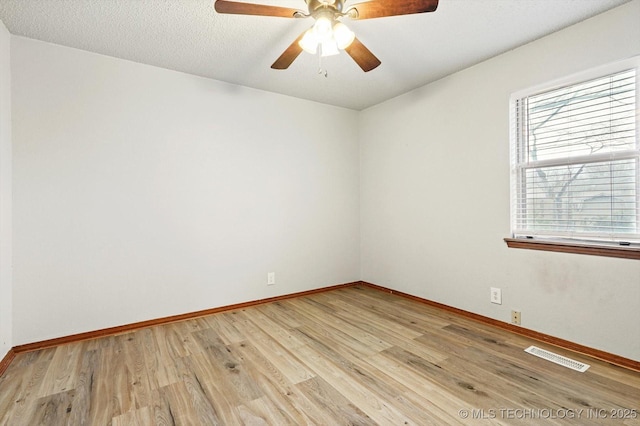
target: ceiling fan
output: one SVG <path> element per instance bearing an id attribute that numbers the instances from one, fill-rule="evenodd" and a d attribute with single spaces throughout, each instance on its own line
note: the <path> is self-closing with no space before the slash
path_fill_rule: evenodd
<path id="1" fill-rule="evenodd" d="M 304 18 L 311 17 L 315 19 L 314 25 L 298 37 L 270 67 L 279 70 L 287 69 L 299 55 L 302 51 L 323 56 L 328 56 L 338 54 L 340 50 L 345 50 L 361 68 L 365 72 L 371 71 L 381 64 L 380 60 L 356 38 L 354 33 L 339 20 L 344 17 L 356 20 L 431 12 L 436 10 L 439 0 L 372 0 L 345 6 L 349 0 L 305 0 L 307 5 L 308 13 L 296 9 L 267 5 L 221 0 L 215 0 L 215 9 L 218 13 L 229 14 L 252 15 L 292 18 Z"/>

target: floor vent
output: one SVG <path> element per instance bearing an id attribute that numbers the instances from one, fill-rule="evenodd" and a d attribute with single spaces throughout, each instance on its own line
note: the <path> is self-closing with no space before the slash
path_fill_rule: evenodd
<path id="1" fill-rule="evenodd" d="M 525 352 L 571 369 L 581 372 L 585 372 L 590 366 L 590 365 L 582 363 L 560 355 L 539 348 L 535 346 L 531 346 L 525 350 Z"/>

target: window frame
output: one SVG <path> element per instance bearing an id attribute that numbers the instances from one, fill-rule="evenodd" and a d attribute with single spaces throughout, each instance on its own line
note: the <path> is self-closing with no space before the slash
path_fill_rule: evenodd
<path id="1" fill-rule="evenodd" d="M 518 121 L 523 116 L 518 110 L 518 104 L 525 98 L 567 87 L 577 85 L 591 80 L 605 77 L 631 69 L 635 69 L 636 88 L 635 92 L 636 100 L 636 148 L 630 156 L 628 151 L 622 155 L 615 153 L 598 154 L 588 159 L 593 162 L 595 157 L 613 161 L 617 158 L 630 158 L 636 160 L 636 203 L 637 227 L 640 227 L 640 55 L 628 59 L 611 63 L 517 91 L 511 94 L 509 102 L 510 174 L 510 216 L 511 236 L 504 239 L 509 247 L 616 257 L 640 259 L 640 228 L 628 242 L 625 238 L 611 239 L 601 236 L 591 237 L 584 235 L 557 235 L 563 232 L 545 232 L 535 233 L 519 232 L 518 227 L 517 205 L 520 200 L 519 196 L 521 172 L 540 164 L 558 164 L 559 161 L 540 160 L 526 163 L 524 168 L 520 157 L 521 153 L 521 135 L 522 127 Z M 580 159 L 576 156 L 571 162 L 581 164 Z"/>

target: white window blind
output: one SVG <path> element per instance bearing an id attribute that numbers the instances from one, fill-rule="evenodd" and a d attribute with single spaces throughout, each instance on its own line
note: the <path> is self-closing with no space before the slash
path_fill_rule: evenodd
<path id="1" fill-rule="evenodd" d="M 547 90 L 542 90 L 512 96 L 512 230 L 515 237 L 552 237 L 614 242 L 640 243 L 640 144 L 638 136 L 638 76 L 637 67 L 626 68 L 585 80 L 577 81 Z"/>

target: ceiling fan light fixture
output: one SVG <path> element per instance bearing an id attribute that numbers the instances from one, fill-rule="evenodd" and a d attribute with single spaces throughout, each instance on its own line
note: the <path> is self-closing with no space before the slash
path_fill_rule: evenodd
<path id="1" fill-rule="evenodd" d="M 315 36 L 313 28 L 308 30 L 307 30 L 302 38 L 298 43 L 301 48 L 306 52 L 312 54 L 317 54 L 318 41 Z"/>
<path id="2" fill-rule="evenodd" d="M 321 56 L 324 57 L 336 55 L 340 54 L 339 53 L 338 47 L 336 42 L 333 38 L 329 38 L 331 39 L 326 40 L 321 43 Z"/>
<path id="3" fill-rule="evenodd" d="M 321 16 L 317 18 L 317 19 L 313 27 L 314 33 L 317 40 L 321 43 L 331 38 L 332 36 L 332 21 L 329 17 L 325 16 Z"/>
<path id="4" fill-rule="evenodd" d="M 343 50 L 350 46 L 354 40 L 355 36 L 354 32 L 349 29 L 346 25 L 338 21 L 333 27 L 333 36 L 336 42 L 339 49 Z"/>

